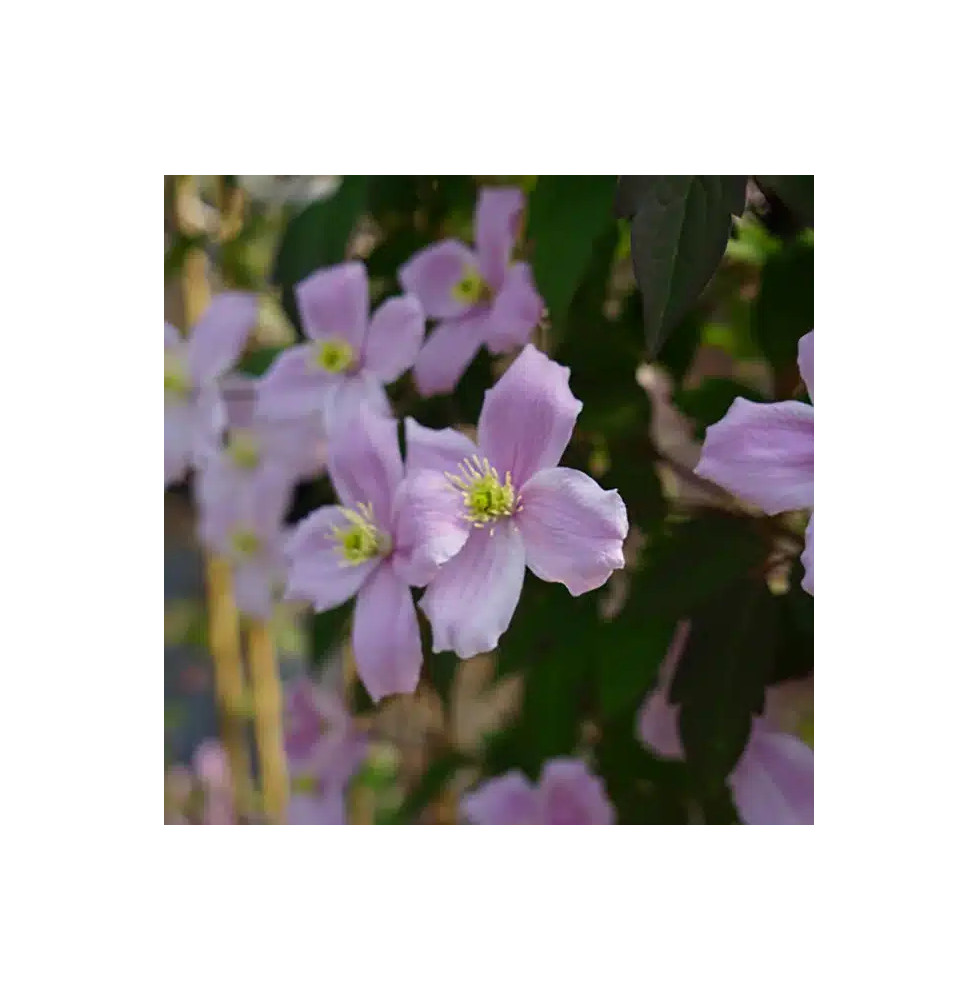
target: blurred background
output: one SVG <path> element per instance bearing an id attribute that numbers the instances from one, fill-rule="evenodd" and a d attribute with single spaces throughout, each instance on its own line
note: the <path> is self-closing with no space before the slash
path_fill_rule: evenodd
<path id="1" fill-rule="evenodd" d="M 517 186 L 526 194 L 527 208 L 516 256 L 529 261 L 547 312 L 532 340 L 571 371 L 571 390 L 585 405 L 563 464 L 582 469 L 625 499 L 631 528 L 625 549 L 628 565 L 599 590 L 576 599 L 529 574 L 513 623 L 494 653 L 468 660 L 428 652 L 418 692 L 373 704 L 358 680 L 348 641 L 352 604 L 316 616 L 300 605 L 278 603 L 267 627 L 282 685 L 285 737 L 309 709 L 306 680 L 328 699 L 317 727 L 345 733 L 351 749 L 335 779 L 342 810 L 288 812 L 289 822 L 457 823 L 461 796 L 486 779 L 518 768 L 534 782 L 548 759 L 566 756 L 583 760 L 600 779 L 619 823 L 739 823 L 727 778 L 732 761 L 702 751 L 698 766 L 651 751 L 636 725 L 679 622 L 702 616 L 716 638 L 696 683 L 718 746 L 745 741 L 741 728 L 775 687 L 778 726 L 813 747 L 812 672 L 813 599 L 799 589 L 799 558 L 808 514 L 767 517 L 693 475 L 706 427 L 720 419 L 737 396 L 754 400 L 807 399 L 796 364 L 797 340 L 813 328 L 813 232 L 811 219 L 796 201 L 752 178 L 718 270 L 652 357 L 630 253 L 630 226 L 615 213 L 616 177 L 166 176 L 164 207 L 165 319 L 186 332 L 197 301 L 226 289 L 245 289 L 260 295 L 259 320 L 238 370 L 258 379 L 281 349 L 302 339 L 293 290 L 296 282 L 321 267 L 360 258 L 368 267 L 372 305 L 400 291 L 395 271 L 412 253 L 445 236 L 472 242 L 474 206 L 481 186 Z M 244 736 L 252 779 L 259 768 L 246 652 L 239 653 L 245 693 L 235 705 L 218 697 L 214 663 L 215 603 L 197 533 L 193 477 L 165 491 L 164 643 L 165 822 L 171 823 L 267 822 L 257 784 L 234 790 L 226 748 L 229 731 Z M 407 374 L 389 388 L 394 410 L 431 427 L 472 427 L 486 391 L 512 358 L 481 351 L 451 395 L 421 399 Z M 287 519 L 290 524 L 334 497 L 322 474 L 297 484 Z M 761 586 L 771 613 L 745 626 L 712 614 Z M 289 771 L 292 799 L 312 795 L 298 774 Z M 739 628 L 736 650 L 725 628 Z"/>

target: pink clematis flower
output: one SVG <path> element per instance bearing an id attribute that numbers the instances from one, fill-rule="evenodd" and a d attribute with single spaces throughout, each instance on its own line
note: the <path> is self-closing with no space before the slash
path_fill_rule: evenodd
<path id="1" fill-rule="evenodd" d="M 451 392 L 483 343 L 496 354 L 526 344 L 542 315 L 543 303 L 536 290 L 529 264 L 510 262 L 525 201 L 521 190 L 513 188 L 481 189 L 475 215 L 475 250 L 454 239 L 440 241 L 415 254 L 399 270 L 401 286 L 418 297 L 429 317 L 440 321 L 419 352 L 413 373 L 422 396 Z"/>
<path id="2" fill-rule="evenodd" d="M 364 762 L 368 748 L 367 736 L 358 730 L 339 694 L 302 676 L 291 685 L 287 695 L 285 744 L 293 786 L 287 819 L 291 825 L 337 825 L 346 823 L 345 788 Z"/>
<path id="3" fill-rule="evenodd" d="M 411 294 L 390 298 L 379 307 L 368 321 L 369 302 L 367 270 L 362 262 L 358 261 L 316 271 L 296 285 L 295 293 L 302 324 L 311 341 L 282 351 L 263 378 L 257 403 L 260 416 L 282 419 L 321 415 L 328 430 L 342 425 L 357 414 L 362 401 L 385 417 L 391 412 L 383 386 L 394 381 L 413 364 L 424 334 L 424 317 L 421 305 Z"/>
<path id="4" fill-rule="evenodd" d="M 224 427 L 226 416 L 218 385 L 219 381 L 238 360 L 257 317 L 257 302 L 254 295 L 241 292 L 227 292 L 216 295 L 186 340 L 182 339 L 174 326 L 164 323 L 165 343 L 164 416 L 165 446 L 164 450 L 165 486 L 179 482 L 192 464 L 199 462 L 217 442 Z"/>
<path id="5" fill-rule="evenodd" d="M 486 782 L 464 797 L 460 805 L 463 816 L 471 823 L 489 825 L 606 825 L 614 823 L 614 809 L 607 797 L 602 780 L 592 774 L 584 763 L 575 759 L 555 758 L 544 764 L 538 786 L 534 787 L 520 771 L 512 771 Z"/>
<path id="6" fill-rule="evenodd" d="M 758 506 L 769 515 L 797 509 L 812 508 L 814 503 L 814 407 L 796 400 L 761 405 L 738 397 L 724 417 L 708 429 L 696 474 L 721 486 L 736 496 Z M 814 401 L 813 331 L 799 340 L 798 365 L 810 397 Z M 813 535 L 814 519 L 812 515 L 806 531 L 806 543 L 802 558 L 805 573 L 802 587 L 813 595 Z"/>
<path id="7" fill-rule="evenodd" d="M 493 649 L 508 626 L 518 602 L 527 565 L 543 581 L 564 583 L 574 597 L 603 585 L 614 570 L 624 566 L 622 544 L 628 529 L 626 509 L 617 491 L 605 491 L 582 471 L 555 467 L 568 443 L 582 405 L 569 391 L 569 372 L 529 344 L 486 396 L 479 422 L 477 446 L 453 430 L 430 431 L 407 420 L 408 476 L 399 510 L 413 549 L 412 566 L 440 566 L 419 605 L 431 621 L 434 652 L 451 650 L 464 659 Z"/>
<path id="8" fill-rule="evenodd" d="M 353 650 L 361 679 L 374 701 L 393 693 L 413 693 L 418 683 L 422 661 L 420 632 L 409 584 L 422 585 L 435 569 L 412 559 L 412 534 L 404 529 L 399 511 L 403 468 L 398 442 L 396 421 L 379 416 L 364 403 L 357 419 L 349 421 L 342 430 L 330 436 L 327 465 L 336 492 L 342 505 L 319 508 L 297 525 L 286 547 L 289 564 L 287 597 L 309 601 L 318 612 L 341 605 L 356 594 L 353 628 Z"/>
<path id="9" fill-rule="evenodd" d="M 778 730 L 774 723 L 778 688 L 769 688 L 765 714 L 754 720 L 750 737 L 741 757 L 727 779 L 738 814 L 744 823 L 754 825 L 810 825 L 814 823 L 814 750 L 796 736 Z M 668 702 L 668 689 L 689 635 L 690 623 L 685 621 L 678 625 L 669 649 L 661 665 L 658 685 L 650 694 L 640 710 L 637 721 L 637 738 L 648 748 L 663 757 L 680 760 L 684 757 L 679 731 L 679 706 Z"/>
<path id="10" fill-rule="evenodd" d="M 263 620 L 271 616 L 274 600 L 284 587 L 286 568 L 284 550 L 284 520 L 291 494 L 291 484 L 282 478 L 274 467 L 259 470 L 246 481 L 229 474 L 219 462 L 211 460 L 201 470 L 195 483 L 195 495 L 199 512 L 198 529 L 202 540 L 209 549 L 226 557 L 232 565 L 236 600 L 241 611 L 252 618 Z"/>

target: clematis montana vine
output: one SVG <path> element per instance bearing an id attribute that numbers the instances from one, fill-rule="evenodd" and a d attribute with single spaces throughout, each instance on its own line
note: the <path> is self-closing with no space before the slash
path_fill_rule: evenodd
<path id="1" fill-rule="evenodd" d="M 796 736 L 779 730 L 774 723 L 774 704 L 779 690 L 772 688 L 768 691 L 765 713 L 754 720 L 750 737 L 741 757 L 727 779 L 738 814 L 744 823 L 755 825 L 809 825 L 814 823 L 814 758 L 812 749 Z M 637 720 L 637 735 L 639 740 L 661 757 L 683 760 L 684 754 L 679 732 L 679 706 L 668 702 L 668 689 L 689 635 L 690 622 L 682 622 L 677 628 L 672 642 L 660 668 L 659 683 L 644 703 Z"/>
<path id="2" fill-rule="evenodd" d="M 318 612 L 339 606 L 356 594 L 352 645 L 360 677 L 374 701 L 391 693 L 413 693 L 418 683 L 422 661 L 420 632 L 409 584 L 425 584 L 435 565 L 424 567 L 423 560 L 415 560 L 412 551 L 415 530 L 400 518 L 403 464 L 399 448 L 396 421 L 378 415 L 364 403 L 358 416 L 328 438 L 327 467 L 341 505 L 323 507 L 313 512 L 297 525 L 286 547 L 289 569 L 286 597 L 309 601 Z"/>
<path id="3" fill-rule="evenodd" d="M 296 285 L 295 294 L 302 323 L 309 342 L 282 351 L 261 381 L 257 411 L 264 417 L 282 419 L 321 415 L 328 429 L 342 425 L 357 415 L 362 402 L 384 416 L 391 413 L 384 386 L 396 380 L 415 360 L 424 332 L 424 315 L 420 302 L 410 295 L 389 298 L 368 319 L 369 303 L 367 271 L 363 263 L 358 261 L 316 271 Z"/>
<path id="4" fill-rule="evenodd" d="M 489 780 L 464 797 L 460 804 L 462 814 L 470 823 L 498 825 L 605 825 L 614 823 L 614 811 L 600 778 L 592 774 L 584 763 L 575 759 L 555 758 L 544 764 L 538 786 L 534 787 L 522 772 L 514 771 Z"/>
<path id="5" fill-rule="evenodd" d="M 286 706 L 285 745 L 292 782 L 288 819 L 291 825 L 335 825 L 346 823 L 345 791 L 350 780 L 360 768 L 368 751 L 367 736 L 358 731 L 340 696 L 325 686 L 314 684 L 308 677 L 302 677 L 290 685 Z"/>
<path id="6" fill-rule="evenodd" d="M 736 496 L 758 506 L 769 515 L 797 509 L 813 508 L 814 499 L 814 407 L 796 400 L 761 405 L 738 397 L 723 418 L 708 429 L 700 459 L 695 471 L 698 475 L 719 485 Z M 810 397 L 814 401 L 813 331 L 799 340 L 798 365 Z M 806 531 L 806 545 L 801 557 L 805 572 L 801 586 L 813 595 L 813 542 L 814 520 L 813 514 Z"/>
<path id="7" fill-rule="evenodd" d="M 510 622 L 519 599 L 527 566 L 543 581 L 563 583 L 574 597 L 603 585 L 614 570 L 624 566 L 622 543 L 629 529 L 625 507 L 617 491 L 606 491 L 583 472 L 556 466 L 569 441 L 582 405 L 569 391 L 569 372 L 529 344 L 485 397 L 475 445 L 455 430 L 430 431 L 406 420 L 408 475 L 399 511 L 413 547 L 412 565 L 420 569 L 432 565 L 440 567 L 419 605 L 432 623 L 433 651 L 452 650 L 463 659 L 494 649 Z"/>
<path id="8" fill-rule="evenodd" d="M 475 251 L 456 239 L 442 240 L 413 255 L 399 270 L 401 286 L 418 297 L 428 317 L 441 321 L 421 348 L 414 369 L 415 381 L 422 396 L 451 392 L 483 343 L 496 354 L 525 344 L 542 316 L 543 302 L 537 293 L 529 264 L 510 262 L 524 205 L 523 192 L 514 188 L 485 188 L 480 191 L 475 214 Z"/>
<path id="9" fill-rule="evenodd" d="M 165 486 L 180 482 L 192 464 L 200 462 L 218 441 L 225 425 L 226 415 L 219 388 L 219 381 L 237 361 L 257 318 L 257 301 L 254 295 L 240 292 L 226 292 L 215 296 L 187 339 L 183 339 L 175 327 L 165 322 L 164 373 Z"/>

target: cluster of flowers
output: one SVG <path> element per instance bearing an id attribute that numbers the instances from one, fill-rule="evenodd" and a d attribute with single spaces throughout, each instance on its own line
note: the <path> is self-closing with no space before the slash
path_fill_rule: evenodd
<path id="1" fill-rule="evenodd" d="M 265 619 L 279 596 L 306 601 L 319 612 L 356 598 L 352 642 L 359 675 L 372 699 L 416 690 L 424 658 L 412 587 L 426 589 L 418 605 L 431 624 L 432 648 L 465 658 L 495 649 L 518 604 L 526 568 L 545 581 L 563 583 L 575 597 L 600 586 L 624 563 L 622 546 L 629 527 L 623 500 L 578 470 L 558 467 L 582 406 L 569 389 L 569 371 L 527 343 L 544 310 L 527 263 L 511 262 L 524 201 L 518 189 L 483 189 L 476 208 L 474 250 L 455 240 L 443 240 L 415 254 L 398 272 L 404 294 L 387 299 L 370 316 L 367 271 L 360 261 L 320 270 L 296 285 L 296 299 L 307 342 L 283 351 L 260 380 L 231 374 L 258 316 L 255 296 L 237 292 L 218 294 L 186 340 L 165 323 L 165 481 L 169 486 L 194 469 L 199 532 L 204 545 L 231 561 L 238 605 L 247 616 Z M 482 345 L 495 353 L 523 349 L 485 398 L 475 443 L 453 429 L 430 429 L 406 418 L 404 458 L 385 388 L 411 368 L 422 396 L 451 391 Z M 552 762 L 536 792 L 513 777 L 505 801 L 521 801 L 522 816 L 582 815 L 559 803 L 579 798 L 591 822 L 611 822 L 610 806 L 594 809 L 593 779 L 568 762 Z M 699 471 L 732 488 L 745 462 L 760 483 L 763 453 L 731 458 L 738 446 L 754 447 L 750 429 L 731 411 L 732 430 L 724 437 L 714 428 Z M 327 469 L 340 504 L 319 508 L 288 532 L 283 524 L 294 485 Z M 356 767 L 352 750 L 334 771 L 316 765 L 308 772 L 318 790 L 312 815 L 336 815 L 335 794 Z M 466 812 L 473 821 L 487 821 L 493 810 L 475 797 Z M 759 486 L 746 498 L 770 500 Z M 792 500 L 811 500 L 785 487 Z M 426 319 L 437 322 L 425 340 Z"/>

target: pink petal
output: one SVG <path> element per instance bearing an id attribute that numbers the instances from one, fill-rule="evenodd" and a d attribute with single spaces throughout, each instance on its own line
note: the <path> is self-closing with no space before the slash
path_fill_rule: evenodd
<path id="1" fill-rule="evenodd" d="M 801 337 L 798 347 L 798 361 L 799 369 L 807 389 L 810 398 L 814 403 L 814 358 L 813 331 Z"/>
<path id="2" fill-rule="evenodd" d="M 801 584 L 802 588 L 806 590 L 809 594 L 813 595 L 814 554 L 814 515 L 813 513 L 806 530 L 805 536 L 806 542 L 805 547 L 801 555 L 801 561 L 805 571 Z"/>
<path id="3" fill-rule="evenodd" d="M 389 532 L 392 524 L 392 505 L 394 494 L 403 477 L 403 467 L 398 440 L 397 421 L 376 415 L 366 404 L 362 404 L 355 418 L 346 422 L 328 438 L 327 467 L 337 495 L 345 506 L 354 509 L 360 504 L 372 504 L 377 524 L 384 530 Z"/>
<path id="4" fill-rule="evenodd" d="M 363 405 L 382 417 L 389 417 L 391 413 L 390 403 L 379 379 L 371 373 L 365 371 L 354 375 L 344 375 L 330 382 L 324 387 L 322 403 L 322 415 L 323 423 L 328 433 L 339 430 L 357 415 Z"/>
<path id="5" fill-rule="evenodd" d="M 482 188 L 479 193 L 475 215 L 476 249 L 482 274 L 494 289 L 498 289 L 502 283 L 518 234 L 521 214 L 524 206 L 524 196 L 519 188 Z"/>
<path id="6" fill-rule="evenodd" d="M 484 342 L 488 312 L 485 308 L 478 308 L 463 317 L 445 321 L 436 326 L 421 348 L 414 366 L 414 379 L 420 394 L 425 397 L 452 391 Z"/>
<path id="7" fill-rule="evenodd" d="M 346 526 L 348 522 L 337 506 L 326 506 L 312 512 L 296 526 L 286 544 L 286 554 L 289 565 L 286 598 L 309 602 L 317 612 L 340 606 L 357 592 L 377 566 L 380 560 L 372 559 L 355 566 L 346 565 L 338 554 L 332 531 L 333 526 Z"/>
<path id="8" fill-rule="evenodd" d="M 324 796 L 301 794 L 294 794 L 290 797 L 287 815 L 288 825 L 344 825 L 346 821 L 346 807 L 343 793 L 334 791 Z"/>
<path id="9" fill-rule="evenodd" d="M 679 706 L 669 704 L 666 685 L 662 684 L 647 697 L 640 710 L 637 722 L 637 737 L 647 748 L 662 757 L 681 760 L 685 758 L 679 734 L 678 722 Z"/>
<path id="10" fill-rule="evenodd" d="M 326 390 L 338 377 L 323 370 L 314 360 L 315 345 L 303 344 L 282 351 L 261 379 L 257 391 L 256 412 L 260 417 L 272 419 L 300 419 L 322 414 Z"/>
<path id="11" fill-rule="evenodd" d="M 495 385 L 486 392 L 478 427 L 479 448 L 503 477 L 509 471 L 518 491 L 537 470 L 555 466 L 566 448 L 582 405 L 571 393 L 569 387 L 569 369 L 554 362 L 532 345 L 527 345 Z"/>
<path id="12" fill-rule="evenodd" d="M 478 260 L 469 247 L 457 240 L 451 239 L 438 242 L 416 253 L 399 269 L 398 275 L 402 288 L 419 299 L 428 318 L 445 319 L 460 317 L 471 308 L 469 304 L 458 299 L 452 291 L 468 271 L 479 272 Z"/>
<path id="13" fill-rule="evenodd" d="M 368 692 L 375 702 L 388 695 L 413 693 L 417 687 L 423 660 L 419 627 L 410 588 L 397 577 L 389 563 L 383 563 L 366 582 L 358 595 L 353 623 L 353 650 L 359 675 Z"/>
<path id="14" fill-rule="evenodd" d="M 460 812 L 472 824 L 496 825 L 538 825 L 542 823 L 542 812 L 537 791 L 531 785 L 525 775 L 518 771 L 512 771 L 501 776 L 488 780 L 471 792 L 464 796 L 460 803 Z"/>
<path id="15" fill-rule="evenodd" d="M 367 269 L 360 260 L 318 270 L 295 285 L 295 295 L 304 331 L 310 339 L 338 339 L 346 341 L 353 348 L 355 357 L 359 358 L 366 330 L 369 303 Z"/>
<path id="16" fill-rule="evenodd" d="M 164 322 L 165 340 L 165 350 L 178 349 L 182 342 L 182 338 L 177 328 L 170 323 Z"/>
<path id="17" fill-rule="evenodd" d="M 244 561 L 235 567 L 234 576 L 235 597 L 240 612 L 248 618 L 264 621 L 270 617 L 274 606 L 273 589 L 278 581 L 269 561 L 257 558 Z"/>
<path id="18" fill-rule="evenodd" d="M 608 799 L 601 779 L 591 773 L 585 764 L 579 760 L 557 758 L 547 762 L 542 770 L 539 788 L 543 803 L 544 822 L 549 825 L 607 825 L 614 823 L 614 811 Z"/>
<path id="19" fill-rule="evenodd" d="M 425 317 L 420 301 L 411 294 L 387 299 L 374 313 L 369 325 L 364 346 L 363 367 L 378 378 L 380 382 L 387 384 L 395 380 L 414 363 L 421 345 L 425 329 Z"/>
<path id="20" fill-rule="evenodd" d="M 511 620 L 521 593 L 525 568 L 525 552 L 520 534 L 511 523 L 500 522 L 493 528 L 473 529 L 459 554 L 443 566 L 427 589 L 419 605 L 431 622 L 433 652 L 451 650 L 464 659 L 494 649 Z"/>
<path id="21" fill-rule="evenodd" d="M 812 406 L 796 401 L 760 404 L 737 397 L 724 418 L 708 429 L 696 474 L 721 486 L 737 497 L 758 506 L 769 515 L 812 506 L 814 493 L 814 414 Z"/>
<path id="22" fill-rule="evenodd" d="M 503 284 L 493 303 L 488 323 L 487 343 L 490 350 L 500 353 L 526 344 L 543 314 L 543 301 L 536 290 L 530 266 L 525 263 L 518 263 L 507 269 Z"/>
<path id="23" fill-rule="evenodd" d="M 190 404 L 183 402 L 171 402 L 165 399 L 164 416 L 164 477 L 166 486 L 180 482 L 187 473 L 193 436 L 193 410 Z"/>
<path id="24" fill-rule="evenodd" d="M 624 504 L 617 491 L 606 491 L 582 471 L 565 468 L 542 469 L 531 477 L 521 489 L 522 510 L 516 515 L 526 549 L 527 566 L 543 581 L 564 583 L 574 597 L 604 585 L 614 570 L 624 567 L 622 545 L 628 530 L 627 516 Z"/>
<path id="25" fill-rule="evenodd" d="M 193 329 L 189 341 L 188 365 L 191 377 L 197 386 L 214 380 L 228 371 L 237 361 L 245 347 L 248 337 L 256 322 L 258 313 L 257 298 L 253 294 L 241 292 L 225 292 L 215 296 Z"/>
<path id="26" fill-rule="evenodd" d="M 467 540 L 471 527 L 461 516 L 462 506 L 459 494 L 449 486 L 443 473 L 425 469 L 408 477 L 399 488 L 395 499 L 394 532 L 396 546 L 392 563 L 401 578 L 414 586 L 426 586 L 439 568 L 457 555 Z"/>
<path id="27" fill-rule="evenodd" d="M 433 430 L 418 423 L 408 416 L 405 420 L 406 448 L 406 467 L 408 475 L 424 469 L 441 473 L 447 472 L 456 473 L 458 464 L 474 456 L 476 452 L 476 445 L 462 434 L 452 429 Z"/>
<path id="28" fill-rule="evenodd" d="M 769 730 L 761 723 L 755 722 L 751 738 L 740 760 L 728 779 L 737 811 L 744 823 L 758 825 L 810 825 L 814 823 L 814 758 L 812 749 L 795 736 Z"/>

